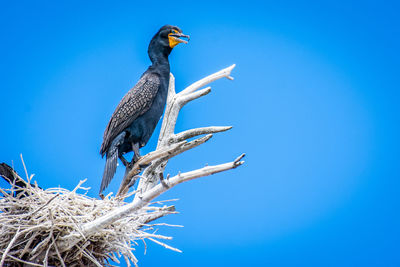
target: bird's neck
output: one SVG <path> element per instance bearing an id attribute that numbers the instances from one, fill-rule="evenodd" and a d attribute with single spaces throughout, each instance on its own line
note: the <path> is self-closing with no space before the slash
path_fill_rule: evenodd
<path id="1" fill-rule="evenodd" d="M 158 49 L 155 51 L 149 51 L 149 56 L 152 63 L 152 66 L 163 67 L 168 69 L 169 71 L 169 62 L 168 57 L 171 51 L 170 49 Z"/>

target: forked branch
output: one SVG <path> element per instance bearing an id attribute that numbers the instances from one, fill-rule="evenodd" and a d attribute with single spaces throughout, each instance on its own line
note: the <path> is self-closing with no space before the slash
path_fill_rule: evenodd
<path id="1" fill-rule="evenodd" d="M 235 64 L 234 64 L 226 68 L 208 76 L 194 83 L 178 93 L 175 92 L 175 80 L 172 74 L 170 80 L 169 89 L 166 108 L 158 141 L 157 149 L 167 147 L 174 143 L 178 142 L 203 134 L 210 134 L 225 131 L 232 128 L 229 126 L 208 127 L 188 130 L 181 133 L 175 134 L 175 127 L 179 112 L 184 105 L 211 92 L 211 87 L 200 89 L 212 82 L 222 78 L 227 78 L 231 80 L 234 79 L 230 76 Z M 139 192 L 146 192 L 157 184 L 160 176 L 164 171 L 168 160 L 159 160 L 152 163 L 151 168 L 147 168 L 144 172 L 139 182 L 138 188 Z M 135 198 L 139 197 L 138 193 Z"/>

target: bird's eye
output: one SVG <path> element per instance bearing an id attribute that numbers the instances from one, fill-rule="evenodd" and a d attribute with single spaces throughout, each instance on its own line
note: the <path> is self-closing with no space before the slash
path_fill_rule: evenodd
<path id="1" fill-rule="evenodd" d="M 175 33 L 179 33 L 174 29 L 172 29 L 172 33 L 177 34 Z"/>

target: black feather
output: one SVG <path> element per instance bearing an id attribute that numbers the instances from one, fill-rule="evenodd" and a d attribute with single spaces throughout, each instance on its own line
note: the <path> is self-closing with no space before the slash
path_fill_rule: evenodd
<path id="1" fill-rule="evenodd" d="M 115 150 L 107 154 L 105 169 L 103 175 L 103 177 L 100 188 L 100 193 L 108 186 L 110 182 L 116 171 L 118 158 L 118 152 L 119 151 Z"/>
<path id="2" fill-rule="evenodd" d="M 105 167 L 101 184 L 99 193 L 100 193 L 108 186 L 116 171 L 118 161 L 118 157 L 119 153 L 118 148 L 124 141 L 126 134 L 126 132 L 122 132 L 114 139 L 107 153 L 106 159 L 106 163 Z"/>
<path id="3" fill-rule="evenodd" d="M 26 188 L 27 184 L 23 179 L 19 177 L 19 176 L 12 167 L 5 163 L 1 163 L 0 166 L 0 177 L 1 177 L 11 185 L 14 186 L 14 196 L 17 196 L 23 191 L 22 188 Z M 25 192 L 20 196 L 18 197 L 22 198 L 26 196 L 26 192 Z"/>

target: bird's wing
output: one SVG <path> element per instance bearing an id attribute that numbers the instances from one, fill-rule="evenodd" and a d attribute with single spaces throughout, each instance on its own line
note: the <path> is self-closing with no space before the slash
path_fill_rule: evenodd
<path id="1" fill-rule="evenodd" d="M 151 106 L 160 86 L 160 79 L 158 75 L 153 73 L 145 73 L 134 87 L 126 94 L 118 105 L 109 122 L 104 133 L 102 146 L 100 152 L 103 156 L 108 149 L 113 139 L 130 125 L 135 119 L 146 112 Z"/>

